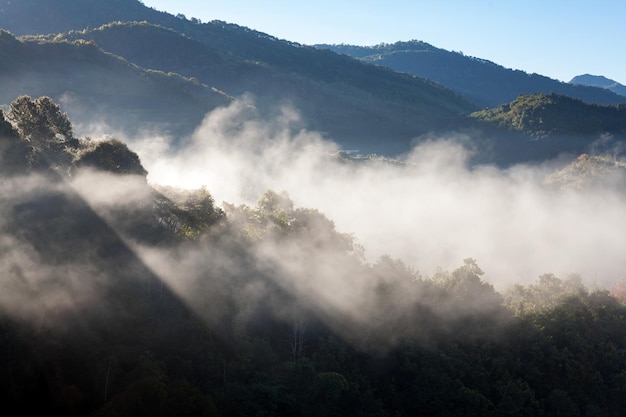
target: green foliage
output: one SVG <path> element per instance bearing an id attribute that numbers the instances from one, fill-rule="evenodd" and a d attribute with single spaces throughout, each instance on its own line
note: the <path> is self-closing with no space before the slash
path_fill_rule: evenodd
<path id="1" fill-rule="evenodd" d="M 580 276 L 573 274 L 562 280 L 552 274 L 544 274 L 539 277 L 537 282 L 526 287 L 519 284 L 515 285 L 505 293 L 505 300 L 508 307 L 519 315 L 534 313 L 553 309 L 558 306 L 570 297 L 574 297 L 586 294 L 586 290 L 582 284 Z"/>
<path id="2" fill-rule="evenodd" d="M 467 308 L 468 312 L 475 311 L 495 310 L 502 306 L 503 302 L 502 296 L 496 292 L 493 286 L 483 281 L 481 277 L 484 273 L 478 266 L 474 259 L 468 258 L 464 260 L 464 265 L 451 273 L 440 272 L 433 277 L 433 281 L 453 297 L 460 301 L 460 304 Z"/>
<path id="3" fill-rule="evenodd" d="M 169 187 L 155 186 L 154 209 L 158 222 L 176 235 L 184 238 L 193 240 L 198 239 L 218 225 L 226 218 L 223 210 L 215 205 L 213 197 L 204 187 L 194 190 L 185 190 Z"/>
<path id="4" fill-rule="evenodd" d="M 54 103 L 50 97 L 40 97 L 34 100 L 28 96 L 20 96 L 11 103 L 9 112 L 7 116 L 16 126 L 20 134 L 26 139 L 42 142 L 56 139 L 57 141 L 68 142 L 73 139 L 72 126 L 66 113 L 62 113 L 58 104 Z"/>
<path id="5" fill-rule="evenodd" d="M 27 96 L 20 96 L 11 103 L 7 117 L 14 123 L 22 137 L 29 140 L 44 143 L 48 141 L 56 140 L 62 142 L 70 142 L 73 138 L 72 127 L 66 113 L 62 113 L 59 106 L 49 97 L 41 97 L 34 100 Z"/>
<path id="6" fill-rule="evenodd" d="M 4 159 L 11 159 L 10 163 L 12 171 L 21 169 L 26 170 L 31 168 L 40 169 L 53 169 L 59 171 L 65 171 L 70 167 L 72 156 L 78 146 L 78 140 L 73 137 L 72 126 L 66 113 L 62 113 L 59 106 L 48 97 L 40 97 L 36 99 L 23 95 L 11 102 L 6 118 L 15 128 L 16 134 L 10 134 L 14 139 L 5 151 Z M 13 127 L 7 126 L 3 119 L 1 129 L 5 132 L 13 132 Z"/>
<path id="7" fill-rule="evenodd" d="M 102 141 L 94 142 L 89 141 L 82 146 L 85 148 L 80 151 L 76 159 L 75 163 L 77 167 L 88 167 L 97 169 L 122 175 L 135 175 L 146 176 L 147 172 L 142 166 L 137 154 L 133 152 L 123 143 L 115 139 L 110 139 Z"/>
<path id="8" fill-rule="evenodd" d="M 3 0 L 0 4 L 0 27 L 7 28 L 18 35 L 54 33 L 64 32 L 75 28 L 93 27 L 112 21 L 121 19 L 129 21 L 142 20 L 141 16 L 145 14 L 146 6 L 139 0 L 91 0 L 87 2 L 80 0 L 57 0 L 53 3 L 42 2 L 37 0 L 22 0 L 18 2 Z M 77 25 L 77 20 L 82 20 L 81 24 Z"/>
<path id="9" fill-rule="evenodd" d="M 12 102 L 5 121 L 4 112 L 0 113 L 0 136 L 5 144 L 0 150 L 5 165 L 4 169 L 14 173 L 25 173 L 32 169 L 47 171 L 51 169 L 63 175 L 68 175 L 77 168 L 88 167 L 123 175 L 140 175 L 145 177 L 147 173 L 141 164 L 137 154 L 129 150 L 127 146 L 118 140 L 109 140 L 94 142 L 89 139 L 79 140 L 73 136 L 72 125 L 68 117 L 50 97 L 41 97 L 33 100 L 30 96 L 20 96 Z M 8 121 L 12 122 L 16 129 L 11 125 Z"/>
<path id="10" fill-rule="evenodd" d="M 349 390 L 349 384 L 345 377 L 339 373 L 335 372 L 321 372 L 316 375 L 315 380 L 315 386 L 312 388 L 316 391 L 317 400 L 327 403 L 337 401 L 342 393 L 343 392 Z"/>
<path id="11" fill-rule="evenodd" d="M 16 41 L 16 45 L 3 51 L 7 54 L 6 61 L 0 64 L 3 78 L 12 80 L 0 93 L 0 102 L 9 102 L 18 95 L 26 93 L 32 96 L 46 95 L 56 100 L 62 97 L 69 98 L 75 115 L 84 123 L 105 121 L 129 132 L 140 129 L 145 123 L 156 124 L 165 129 L 170 129 L 180 135 L 190 132 L 210 109 L 230 103 L 230 98 L 206 85 L 179 75 L 168 76 L 165 72 L 144 70 L 120 57 L 104 51 L 85 38 L 82 42 L 74 43 L 55 38 L 23 38 Z M 38 125 L 25 121 L 24 127 L 37 129 Z M 62 131 L 53 133 L 67 134 Z"/>
<path id="12" fill-rule="evenodd" d="M 582 135 L 610 133 L 619 134 L 626 132 L 626 105 L 606 106 L 585 103 L 579 100 L 552 93 L 552 94 L 521 95 L 510 103 L 495 108 L 472 113 L 472 117 L 480 121 L 516 131 L 527 133 L 534 137 L 539 138 L 557 134 Z"/>
<path id="13" fill-rule="evenodd" d="M 308 247 L 329 252 L 348 253 L 359 257 L 362 249 L 356 245 L 351 235 L 337 232 L 333 222 L 317 210 L 305 208 L 294 208 L 294 204 L 285 192 L 279 193 L 269 190 L 263 194 L 256 207 L 252 208 L 245 205 L 237 206 L 225 203 L 224 208 L 233 232 L 252 243 L 275 239 L 291 242 L 298 247 Z"/>

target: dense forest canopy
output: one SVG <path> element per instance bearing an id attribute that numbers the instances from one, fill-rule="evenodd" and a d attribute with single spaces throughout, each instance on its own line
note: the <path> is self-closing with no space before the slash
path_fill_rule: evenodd
<path id="1" fill-rule="evenodd" d="M 342 233 L 331 219 L 316 209 L 299 207 L 286 192 L 265 191 L 254 205 L 216 202 L 208 188 L 188 190 L 149 183 L 139 156 L 120 140 L 76 138 L 67 115 L 50 98 L 20 96 L 0 115 L 2 184 L 0 235 L 0 270 L 1 394 L 5 404 L 25 411 L 72 415 L 292 415 L 313 416 L 342 415 L 622 415 L 625 409 L 626 310 L 623 281 L 610 288 L 589 288 L 578 275 L 556 276 L 550 273 L 506 288 L 495 288 L 474 258 L 459 260 L 460 266 L 426 275 L 390 255 L 370 261 L 354 235 Z M 371 163 L 342 154 L 339 162 L 355 168 Z M 594 156 L 576 161 L 590 163 Z"/>
<path id="2" fill-rule="evenodd" d="M 503 127 L 510 130 L 525 132 L 535 137 L 545 137 L 556 134 L 573 136 L 579 134 L 588 134 L 600 132 L 608 134 L 623 135 L 626 130 L 626 105 L 603 106 L 595 104 L 587 104 L 579 100 L 554 94 L 523 95 L 508 104 L 491 109 L 483 110 L 472 114 L 476 119 Z"/>

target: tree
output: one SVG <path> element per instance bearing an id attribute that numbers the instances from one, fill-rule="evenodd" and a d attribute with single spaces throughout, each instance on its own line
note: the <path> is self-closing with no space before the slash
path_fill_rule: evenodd
<path id="1" fill-rule="evenodd" d="M 464 265 L 454 270 L 451 274 L 445 273 L 439 273 L 433 278 L 435 282 L 453 296 L 453 298 L 459 301 L 461 306 L 469 311 L 477 312 L 481 311 L 485 312 L 493 309 L 497 309 L 502 306 L 504 301 L 501 295 L 495 291 L 494 287 L 490 284 L 482 281 L 481 277 L 484 273 L 473 258 L 468 258 L 464 260 Z"/>
<path id="2" fill-rule="evenodd" d="M 302 356 L 304 350 L 306 338 L 305 335 L 307 329 L 308 323 L 301 313 L 294 310 L 289 323 L 289 345 L 292 358 L 294 364 L 297 363 Z"/>
<path id="3" fill-rule="evenodd" d="M 119 174 L 136 175 L 146 176 L 147 172 L 143 167 L 137 154 L 132 151 L 123 143 L 115 139 L 111 139 L 104 141 L 91 143 L 86 150 L 81 153 L 76 163 L 77 166 L 91 167 L 101 170 Z"/>
<path id="4" fill-rule="evenodd" d="M 50 97 L 44 96 L 35 100 L 35 104 L 42 120 L 52 134 L 63 142 L 69 141 L 73 138 L 72 125 L 66 113 L 62 112 L 58 104 L 54 103 Z"/>
<path id="5" fill-rule="evenodd" d="M 199 189 L 190 191 L 187 196 L 180 204 L 178 214 L 182 222 L 182 232 L 186 237 L 195 238 L 199 236 L 204 232 L 224 218 L 224 213 L 220 208 L 215 206 L 213 197 L 204 186 Z"/>
<path id="6" fill-rule="evenodd" d="M 71 123 L 66 113 L 63 113 L 60 108 L 50 97 L 44 96 L 34 100 L 30 96 L 22 95 L 14 100 L 10 106 L 8 117 L 15 125 L 22 138 L 42 143 L 54 140 L 58 142 L 66 142 L 77 145 L 74 140 Z"/>
<path id="7" fill-rule="evenodd" d="M 612 287 L 610 291 L 610 295 L 617 299 L 619 303 L 626 306 L 626 279 L 624 279 L 619 282 Z"/>
<path id="8" fill-rule="evenodd" d="M 538 415 L 540 411 L 540 405 L 536 398 L 533 391 L 525 380 L 517 379 L 508 379 L 505 381 L 500 381 L 494 386 L 499 400 L 496 407 L 496 416 L 521 416 Z"/>
<path id="9" fill-rule="evenodd" d="M 576 404 L 570 397 L 566 391 L 560 389 L 556 389 L 551 392 L 546 401 L 545 407 L 547 416 L 563 416 L 574 417 L 580 415 L 580 411 Z"/>
<path id="10" fill-rule="evenodd" d="M 49 97 L 41 97 L 35 100 L 24 94 L 13 101 L 6 116 L 16 129 L 21 142 L 13 147 L 19 148 L 19 154 L 26 157 L 26 162 L 22 167 L 45 169 L 51 168 L 58 171 L 66 170 L 71 166 L 74 155 L 80 144 L 78 140 L 73 137 L 72 126 L 66 113 L 61 112 L 60 107 Z M 20 160 L 25 159 L 20 156 Z"/>
<path id="11" fill-rule="evenodd" d="M 226 222 L 222 222 L 226 217 L 225 211 L 216 205 L 213 197 L 204 186 L 195 190 L 185 190 L 167 186 L 155 185 L 156 194 L 154 202 L 155 214 L 160 225 L 164 226 L 176 235 L 193 240 L 203 237 L 215 236 L 221 230 L 213 227 L 220 224 L 226 228 Z"/>
<path id="12" fill-rule="evenodd" d="M 34 102 L 31 97 L 23 95 L 15 99 L 10 105 L 10 109 L 8 113 L 9 120 L 13 122 L 15 125 L 22 138 L 27 139 L 34 135 L 38 135 L 42 126 L 40 126 L 41 119 L 38 115 L 36 104 Z"/>
<path id="13" fill-rule="evenodd" d="M 289 226 L 292 220 L 294 204 L 286 192 L 278 193 L 268 189 L 264 194 L 259 201 L 256 209 L 258 216 L 266 221 L 268 220 L 279 229 L 284 230 Z"/>

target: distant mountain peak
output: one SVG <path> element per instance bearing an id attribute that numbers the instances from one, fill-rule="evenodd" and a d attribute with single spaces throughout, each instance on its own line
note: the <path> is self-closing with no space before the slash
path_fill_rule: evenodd
<path id="1" fill-rule="evenodd" d="M 537 74 L 530 74 L 519 70 L 509 69 L 485 59 L 465 55 L 461 52 L 449 51 L 435 47 L 423 41 L 412 40 L 372 46 L 334 45 L 315 45 L 319 48 L 349 55 L 363 61 L 434 81 L 464 96 L 479 107 L 494 107 L 510 102 L 520 95 L 534 93 L 548 93 L 553 92 L 582 100 L 588 103 L 603 104 L 618 104 L 626 102 L 619 92 L 602 87 L 569 84 Z"/>
<path id="2" fill-rule="evenodd" d="M 576 76 L 569 81 L 569 84 L 597 87 L 607 89 L 619 95 L 626 96 L 626 87 L 618 82 L 601 75 L 584 74 Z"/>
<path id="3" fill-rule="evenodd" d="M 599 75 L 586 74 L 582 74 L 574 77 L 568 82 L 574 84 L 578 84 L 594 86 L 603 88 L 607 88 L 616 83 L 617 82 L 606 77 Z"/>

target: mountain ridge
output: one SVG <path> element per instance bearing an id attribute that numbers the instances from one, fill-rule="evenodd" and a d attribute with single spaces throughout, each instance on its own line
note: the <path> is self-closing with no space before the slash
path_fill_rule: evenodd
<path id="1" fill-rule="evenodd" d="M 609 90 L 619 95 L 626 96 L 626 86 L 616 81 L 603 76 L 587 74 L 577 76 L 573 77 L 569 82 L 570 84 L 574 84 L 590 86 L 602 88 Z"/>
<path id="2" fill-rule="evenodd" d="M 619 135 L 623 135 L 626 131 L 626 105 L 606 106 L 585 103 L 581 100 L 552 93 L 553 94 L 537 94 L 520 96 L 510 103 L 491 109 L 475 112 L 471 116 L 483 121 L 496 124 L 507 129 L 527 133 L 534 137 L 539 138 L 557 134 L 566 135 L 603 133 Z"/>
<path id="3" fill-rule="evenodd" d="M 82 41 L 73 42 L 47 41 L 39 39 L 21 40 L 4 31 L 0 31 L 0 56 L 6 57 L 0 65 L 0 81 L 5 86 L 0 93 L 0 102 L 9 103 L 20 95 L 42 96 L 47 95 L 63 103 L 72 117 L 86 123 L 101 122 L 103 118 L 111 122 L 117 121 L 129 129 L 134 122 L 140 124 L 172 125 L 169 129 L 182 129 L 188 124 L 201 119 L 205 113 L 216 106 L 229 104 L 230 98 L 206 85 L 176 74 L 145 70 L 117 56 L 101 50 L 93 43 Z"/>
<path id="4" fill-rule="evenodd" d="M 538 74 L 529 74 L 523 71 L 509 69 L 485 59 L 466 56 L 459 52 L 450 52 L 421 41 L 413 40 L 373 46 L 337 45 L 319 44 L 317 47 L 349 55 L 370 63 L 386 66 L 394 70 L 433 80 L 463 95 L 481 107 L 493 107 L 510 102 L 520 95 L 538 93 L 556 93 L 573 97 L 587 102 L 599 104 L 613 104 L 626 103 L 626 98 L 596 87 L 576 86 L 558 81 Z"/>
<path id="5" fill-rule="evenodd" d="M 483 153 L 479 161 L 507 164 L 554 157 L 553 152 L 563 147 L 548 145 L 558 135 L 551 131 L 540 144 L 533 139 L 537 134 L 527 129 L 518 130 L 492 123 L 476 123 L 476 117 L 466 117 L 480 108 L 462 96 L 464 92 L 455 91 L 435 81 L 359 60 L 348 55 L 287 41 L 244 27 L 220 21 L 204 23 L 156 11 L 135 0 L 117 0 L 113 3 L 97 0 L 87 3 L 76 0 L 55 0 L 48 2 L 29 0 L 19 3 L 0 0 L 0 22 L 22 33 L 31 29 L 33 19 L 21 24 L 15 12 L 21 10 L 44 16 L 52 8 L 64 16 L 63 22 L 51 21 L 47 30 L 72 27 L 70 31 L 39 35 L 24 35 L 18 39 L 7 33 L 0 45 L 0 74 L 10 87 L 0 101 L 7 103 L 22 93 L 34 96 L 48 95 L 61 102 L 79 123 L 83 114 L 110 113 L 108 120 L 125 126 L 170 123 L 173 127 L 167 132 L 178 132 L 180 137 L 192 132 L 206 113 L 245 93 L 252 93 L 256 117 L 271 121 L 285 105 L 299 114 L 292 127 L 320 132 L 323 137 L 335 141 L 340 148 L 393 156 L 405 153 L 424 138 L 460 133 L 471 135 Z M 423 42 L 413 41 L 379 46 L 380 55 L 400 56 L 408 50 L 413 56 L 435 54 L 484 68 L 490 68 L 502 75 L 503 68 L 492 62 L 445 51 Z M 100 54 L 126 68 L 122 83 L 114 79 L 122 73 L 99 74 L 80 85 L 87 72 L 76 71 L 85 66 L 84 57 L 77 50 L 90 50 L 93 56 Z M 587 152 L 589 146 L 598 136 L 612 129 L 595 123 L 594 131 L 568 132 L 574 137 L 565 148 L 573 152 Z M 26 55 L 15 56 L 17 49 L 40 48 L 42 52 L 30 55 L 30 63 L 24 61 L 22 68 L 33 67 L 31 77 L 16 85 L 11 77 L 24 77 L 24 72 L 9 68 Z M 561 84 L 572 90 L 597 94 L 612 101 L 619 96 L 604 89 Z M 514 75 L 524 80 L 552 80 L 515 70 Z M 484 80 L 472 87 L 484 92 L 499 84 Z M 362 47 L 349 47 L 363 55 L 372 51 Z M 559 123 L 563 123 L 562 112 L 543 116 L 545 121 L 559 113 Z M 130 79 L 138 80 L 143 89 L 138 89 Z M 180 99 L 173 106 L 168 95 Z M 112 19 L 98 27 L 90 24 Z M 57 63 L 49 66 L 44 57 Z M 82 13 L 70 14 L 72 7 Z M 82 115 L 75 109 L 87 109 Z M 124 18 L 142 19 L 128 22 Z M 616 140 L 624 134 L 617 131 Z M 599 112 L 611 112 L 607 107 Z"/>
<path id="6" fill-rule="evenodd" d="M 434 82 L 363 63 L 348 57 L 282 40 L 244 27 L 217 21 L 206 23 L 193 22 L 144 7 L 145 14 L 138 17 L 142 23 L 103 23 L 102 30 L 90 29 L 78 34 L 94 20 L 92 14 L 81 18 L 80 14 L 68 16 L 75 31 L 57 38 L 58 31 L 46 36 L 27 37 L 23 39 L 82 41 L 90 42 L 90 35 L 118 36 L 123 30 L 131 34 L 112 43 L 129 48 L 143 37 L 143 46 L 149 45 L 149 39 L 144 34 L 169 31 L 169 37 L 186 46 L 178 49 L 192 51 L 188 56 L 205 57 L 205 62 L 188 65 L 182 61 L 177 67 L 175 60 L 169 60 L 157 43 L 152 47 L 136 48 L 130 53 L 114 49 L 110 44 L 105 48 L 133 63 L 148 58 L 151 69 L 166 72 L 178 72 L 234 96 L 248 92 L 254 94 L 257 107 L 264 117 L 271 116 L 274 109 L 286 104 L 294 107 L 302 116 L 305 128 L 317 131 L 340 143 L 342 147 L 380 153 L 399 153 L 408 151 L 414 138 L 435 131 L 448 130 L 457 124 L 460 117 L 476 109 L 473 105 L 456 93 Z M 45 14 L 47 9 L 55 6 L 66 12 L 77 0 L 56 0 L 53 5 L 42 3 L 36 13 Z M 136 14 L 123 10 L 112 20 L 116 22 L 126 17 L 137 18 Z M 9 31 L 19 27 L 18 20 L 12 20 L 8 26 Z M 138 4 L 133 0 L 126 0 L 119 4 Z M 11 13 L 5 12 L 3 17 L 5 25 Z M 31 95 L 50 95 L 45 90 Z M 215 58 L 212 62 L 206 63 L 207 55 Z M 102 1 L 94 0 L 94 4 L 104 7 Z M 24 33 L 29 25 L 25 25 L 18 33 Z M 68 28 L 66 23 L 55 28 Z"/>

